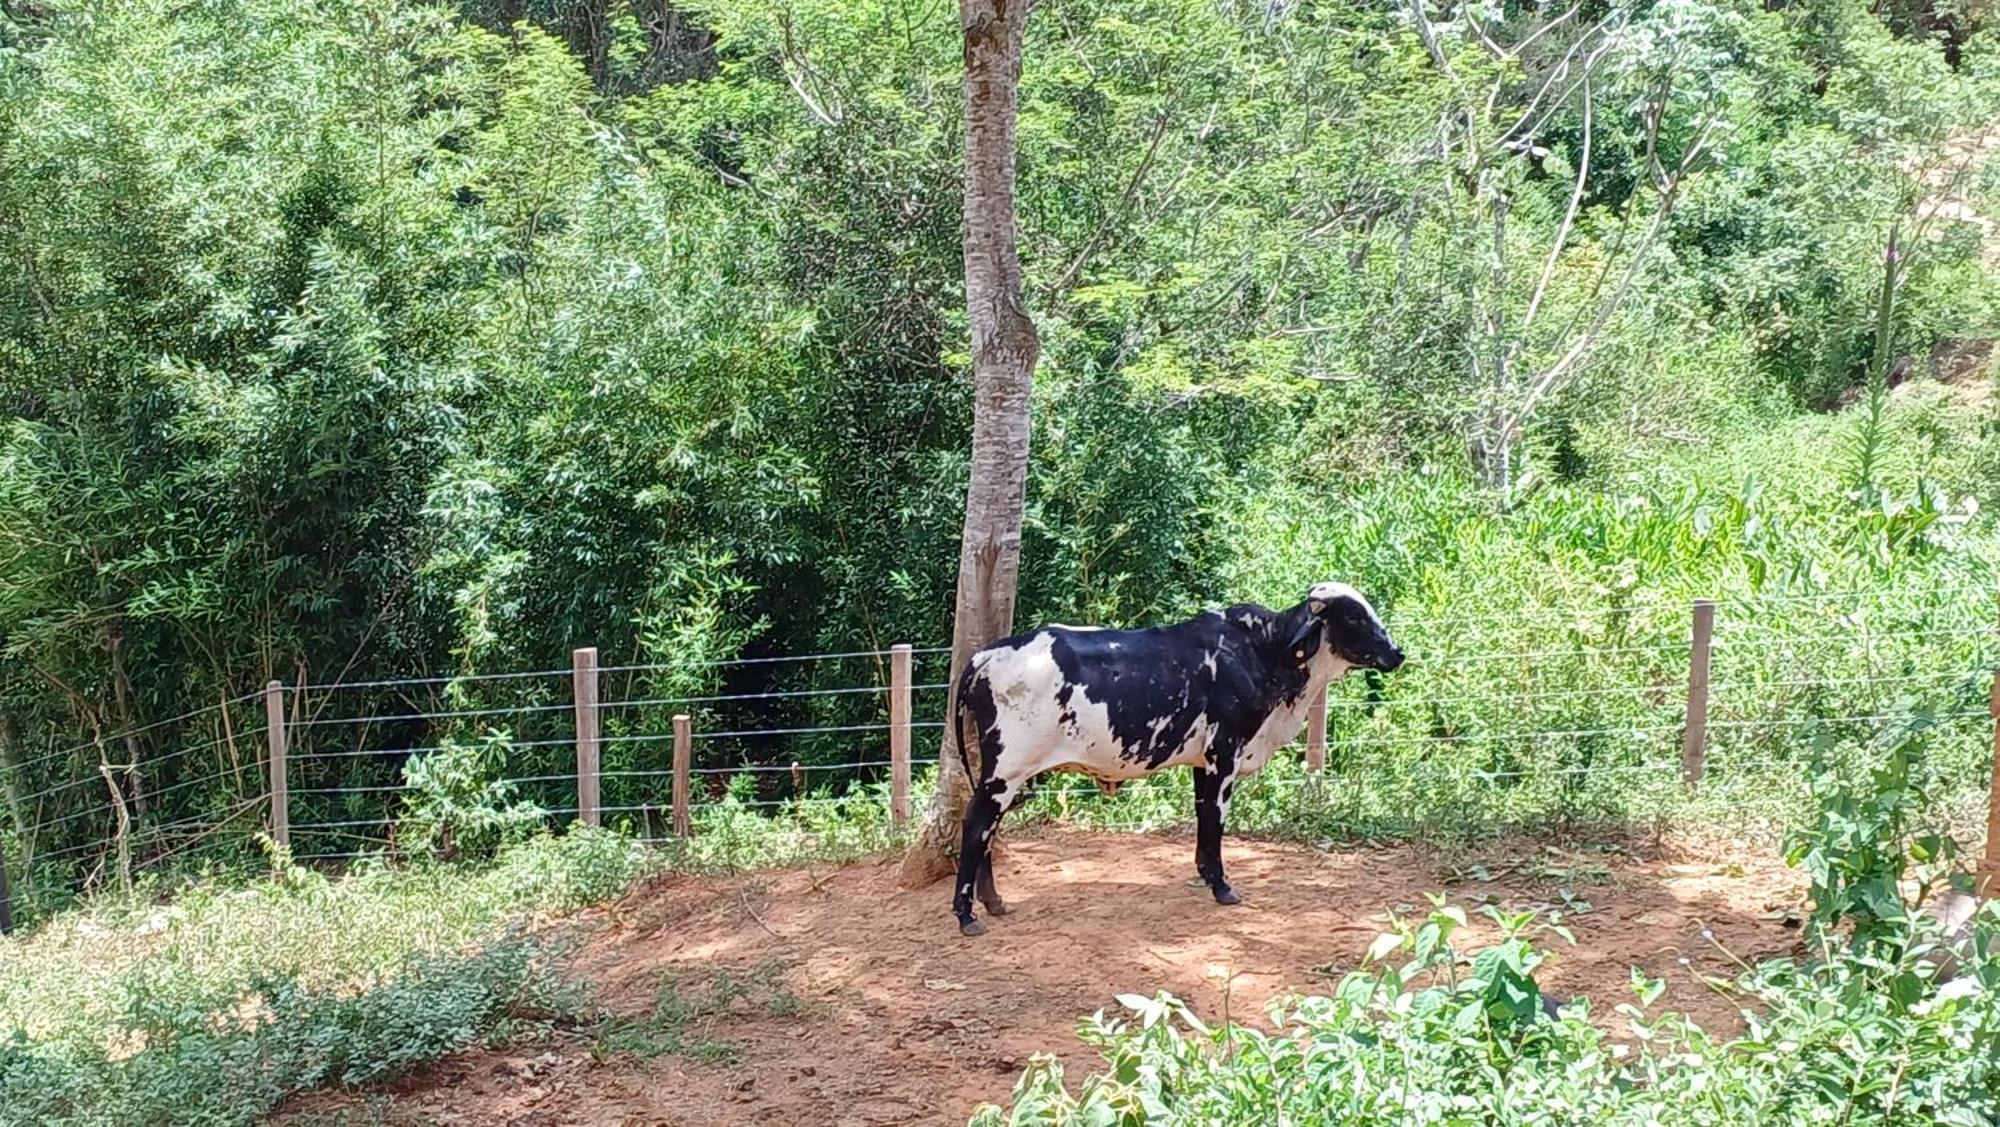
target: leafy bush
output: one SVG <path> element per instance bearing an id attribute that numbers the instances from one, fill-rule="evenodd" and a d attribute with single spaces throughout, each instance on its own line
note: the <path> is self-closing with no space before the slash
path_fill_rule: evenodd
<path id="1" fill-rule="evenodd" d="M 692 811 L 692 836 L 667 844 L 667 853 L 679 863 L 699 869 L 732 869 L 792 863 L 800 859 L 848 860 L 892 847 L 903 841 L 903 833 L 890 824 L 886 784 L 851 789 L 840 796 L 821 788 L 770 808 L 756 805 L 753 776 L 737 775 L 720 798 Z M 921 779 L 912 781 L 912 810 L 919 810 L 928 787 Z"/>
<path id="2" fill-rule="evenodd" d="M 538 835 L 520 844 L 503 848 L 486 879 L 509 890 L 520 902 L 548 911 L 570 910 L 611 899 L 639 877 L 663 865 L 660 855 L 621 833 L 577 823 L 560 836 Z"/>
<path id="3" fill-rule="evenodd" d="M 1901 886 L 1914 866 L 1919 903 L 1951 884 L 1960 848 L 1949 833 L 1920 830 L 1937 812 L 1930 794 L 1934 781 L 1923 760 L 1924 734 L 1935 722 L 1927 712 L 1913 712 L 1888 725 L 1874 743 L 1872 763 L 1855 772 L 1824 761 L 1814 767 L 1810 787 L 1819 814 L 1814 822 L 1793 831 L 1786 853 L 1787 864 L 1802 867 L 1810 878 L 1811 928 L 1816 940 L 1830 943 L 1843 923 L 1850 928 L 1849 942 L 1860 952 L 1872 952 L 1901 935 L 1911 911 Z"/>
<path id="4" fill-rule="evenodd" d="M 541 829 L 545 816 L 538 806 L 515 798 L 513 785 L 501 778 L 511 740 L 507 732 L 496 730 L 470 745 L 448 740 L 440 750 L 410 757 L 403 768 L 406 785 L 398 823 L 399 843 L 406 852 L 435 853 L 446 859 L 489 856 L 501 845 L 525 840 Z"/>
<path id="5" fill-rule="evenodd" d="M 1038 1056 L 1021 1077 L 1007 1109 L 983 1108 L 973 1125 L 1251 1125 L 1281 1121 L 1320 1124 L 1541 1124 L 1944 1123 L 1976 1127 L 2000 1113 L 2000 945 L 2000 910 L 1983 913 L 1960 980 L 1939 986 L 1935 925 L 1910 924 L 1897 957 L 1850 955 L 1803 965 L 1774 961 L 1741 977 L 1748 1032 L 1725 1042 L 1683 1017 L 1650 1014 L 1665 984 L 1634 975 L 1634 1000 L 1617 1006 L 1637 1036 L 1634 1044 L 1615 1043 L 1588 1021 L 1589 1004 L 1579 999 L 1554 1018 L 1542 1015 L 1532 976 L 1541 955 L 1518 929 L 1459 968 L 1447 938 L 1462 916 L 1444 907 L 1418 928 L 1387 937 L 1374 953 L 1416 955 L 1404 968 L 1350 973 L 1332 994 L 1275 1001 L 1268 1012 L 1270 1031 L 1235 1025 L 1211 1027 L 1170 995 L 1120 997 L 1126 1018 L 1096 1014 L 1079 1031 L 1106 1059 L 1106 1069 L 1071 1087 L 1054 1057 Z M 1412 968 L 1451 971 L 1446 982 L 1418 987 L 1407 974 Z"/>
<path id="6" fill-rule="evenodd" d="M 542 947 L 523 938 L 505 938 L 469 955 L 425 953 L 362 992 L 314 990 L 283 980 L 250 983 L 247 997 L 255 1002 L 244 1014 L 188 1011 L 188 999 L 172 992 L 136 995 L 122 1027 L 143 1049 L 129 1054 L 101 1045 L 75 1042 L 29 1043 L 22 1034 L 0 1049 L 0 1124 L 88 1124 L 251 1123 L 293 1091 L 374 1082 L 477 1042 L 502 1021 L 564 1018 L 577 1013 L 550 977 Z"/>
<path id="7" fill-rule="evenodd" d="M 1009 1109 L 981 1108 L 975 1127 L 1045 1124 L 1538 1124 L 1940 1123 L 1979 1127 L 2000 1117 L 2000 901 L 1986 901 L 1960 931 L 1911 908 L 1898 885 L 1914 863 L 1920 898 L 1953 876 L 1956 848 L 1947 834 L 1920 829 L 1929 814 L 1921 753 L 1933 718 L 1919 710 L 1886 728 L 1871 771 L 1822 771 L 1814 786 L 1819 819 L 1796 834 L 1789 857 L 1811 877 L 1818 958 L 1745 966 L 1735 982 L 1703 982 L 1740 998 L 1746 1032 L 1726 1041 L 1682 1016 L 1651 1013 L 1666 985 L 1633 971 L 1634 1000 L 1616 1006 L 1633 1031 L 1632 1043 L 1615 1043 L 1590 1022 L 1591 999 L 1574 999 L 1558 1011 L 1538 990 L 1539 935 L 1570 938 L 1557 919 L 1484 908 L 1500 930 L 1500 942 L 1465 955 L 1453 943 L 1468 918 L 1439 896 L 1421 922 L 1396 919 L 1330 995 L 1279 999 L 1268 1008 L 1269 1030 L 1205 1023 L 1171 995 L 1119 997 L 1129 1019 L 1098 1013 L 1083 1023 L 1080 1036 L 1103 1054 L 1107 1066 L 1072 1089 L 1054 1057 L 1037 1056 L 1018 1082 Z M 1852 927 L 1848 943 L 1833 942 L 1840 926 Z"/>

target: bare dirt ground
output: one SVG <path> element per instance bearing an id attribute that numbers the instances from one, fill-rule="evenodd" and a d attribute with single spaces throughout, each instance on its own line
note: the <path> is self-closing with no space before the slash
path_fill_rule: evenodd
<path id="1" fill-rule="evenodd" d="M 1448 864 L 1409 847 L 1333 851 L 1231 838 L 1225 854 L 1243 905 L 1220 908 L 1193 879 L 1191 836 L 1016 832 L 995 874 L 1014 911 L 978 939 L 960 939 L 947 910 L 948 885 L 903 892 L 889 860 L 729 877 L 666 876 L 563 925 L 581 930 L 569 971 L 611 1016 L 603 1025 L 515 1049 L 465 1051 L 374 1093 L 320 1093 L 286 1107 L 283 1123 L 590 1124 L 962 1124 L 978 1103 L 1003 1101 L 1032 1053 L 1056 1052 L 1073 1083 L 1100 1063 L 1074 1036 L 1078 1019 L 1126 992 L 1172 991 L 1206 1017 L 1233 1016 L 1260 1022 L 1265 1001 L 1291 991 L 1323 989 L 1357 963 L 1389 912 L 1425 911 L 1424 891 L 1446 891 L 1469 911 L 1481 903 L 1564 909 L 1578 945 L 1562 949 L 1540 975 L 1551 994 L 1590 996 L 1596 1020 L 1618 1033 L 1632 966 L 1670 982 L 1661 1006 L 1692 1014 L 1713 1030 L 1732 1031 L 1741 1024 L 1735 1003 L 1703 984 L 1697 974 L 1732 975 L 1727 949 L 1746 961 L 1795 951 L 1799 931 L 1785 917 L 1802 899 L 1797 875 L 1768 858 L 1744 856 L 1690 863 L 1613 848 L 1562 849 L 1530 845 L 1484 851 L 1482 864 Z M 1479 925 L 1461 948 L 1478 947 L 1495 933 Z"/>

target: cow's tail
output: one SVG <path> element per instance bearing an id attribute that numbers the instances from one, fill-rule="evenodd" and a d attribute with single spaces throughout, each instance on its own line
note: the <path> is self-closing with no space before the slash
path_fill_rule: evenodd
<path id="1" fill-rule="evenodd" d="M 965 734 L 964 717 L 965 700 L 979 671 L 975 653 L 966 663 L 959 676 L 953 699 L 951 719 L 961 767 L 965 770 L 970 788 L 976 790 L 980 780 L 980 771 L 970 758 Z"/>

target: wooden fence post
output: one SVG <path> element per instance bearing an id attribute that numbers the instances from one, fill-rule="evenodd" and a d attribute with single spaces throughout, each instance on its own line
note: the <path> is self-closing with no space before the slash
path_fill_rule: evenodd
<path id="1" fill-rule="evenodd" d="M 600 806 L 601 751 L 600 734 L 598 652 L 595 647 L 582 647 L 573 651 L 573 696 L 576 762 L 577 816 L 584 825 L 594 827 L 601 825 Z"/>
<path id="2" fill-rule="evenodd" d="M 1305 768 L 1308 774 L 1316 775 L 1323 772 L 1325 763 L 1327 716 L 1328 709 L 1327 690 L 1322 690 L 1316 699 L 1312 701 L 1309 709 L 1305 753 Z"/>
<path id="3" fill-rule="evenodd" d="M 1992 687 L 1989 709 L 1993 727 L 1993 773 L 1990 783 L 1987 837 L 1981 886 L 1975 889 L 1976 894 L 1983 897 L 1993 897 L 2000 894 L 2000 671 L 1996 671 Z"/>
<path id="4" fill-rule="evenodd" d="M 268 815 L 271 837 L 280 846 L 289 849 L 289 810 L 286 756 L 288 752 L 283 682 L 273 679 L 264 687 L 267 723 L 268 757 L 267 781 L 270 807 Z"/>
<path id="5" fill-rule="evenodd" d="M 1689 786 L 1698 785 L 1704 773 L 1711 651 L 1715 604 L 1709 599 L 1696 599 L 1692 607 L 1692 634 L 1682 767 L 1683 780 Z"/>
<path id="6" fill-rule="evenodd" d="M 890 676 L 889 723 L 891 770 L 891 810 L 892 824 L 900 829 L 908 820 L 912 709 L 912 645 L 900 643 L 891 649 Z"/>
<path id="7" fill-rule="evenodd" d="M 12 934 L 11 893 L 8 878 L 4 848 L 0 848 L 0 936 Z"/>
<path id="8" fill-rule="evenodd" d="M 691 717 L 682 713 L 673 717 L 672 807 L 673 833 L 684 838 L 690 835 L 691 829 L 689 798 L 692 750 L 692 736 Z"/>
<path id="9" fill-rule="evenodd" d="M 99 773 L 106 783 L 116 821 L 115 839 L 118 852 L 118 868 L 121 890 L 128 893 L 131 889 L 131 858 L 130 841 L 131 817 L 126 799 L 117 782 L 117 775 L 110 764 L 99 763 Z"/>

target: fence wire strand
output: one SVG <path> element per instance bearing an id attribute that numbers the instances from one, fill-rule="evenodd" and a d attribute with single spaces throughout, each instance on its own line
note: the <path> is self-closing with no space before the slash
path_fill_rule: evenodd
<path id="1" fill-rule="evenodd" d="M 435 676 L 306 684 L 302 690 L 308 692 L 330 692 L 354 689 L 390 688 L 421 685 L 442 685 L 530 679 L 573 675 L 573 668 L 502 672 L 448 676 Z M 284 686 L 284 691 L 290 693 L 301 691 L 298 687 Z"/>
<path id="2" fill-rule="evenodd" d="M 262 693 L 251 693 L 212 704 L 163 720 L 101 736 L 66 749 L 45 754 L 34 759 L 11 764 L 19 770 L 100 746 L 123 741 L 128 738 L 212 714 L 233 706 L 257 699 Z"/>
<path id="3" fill-rule="evenodd" d="M 1328 719 L 1419 707 L 1510 706 L 1530 724 L 1493 732 L 1386 732 L 1366 726 L 1323 742 L 1324 751 L 1405 745 L 1500 744 L 1599 739 L 1657 744 L 1640 749 L 1624 748 L 1608 762 L 1519 766 L 1503 762 L 1484 768 L 1427 759 L 1416 768 L 1451 767 L 1476 783 L 1599 775 L 1610 777 L 1666 777 L 1681 769 L 1677 736 L 1686 729 L 1677 715 L 1673 723 L 1534 728 L 1532 716 L 1547 702 L 1638 699 L 1641 709 L 1678 711 L 1686 702 L 1678 678 L 1663 678 L 1655 683 L 1619 684 L 1570 689 L 1541 689 L 1531 684 L 1507 691 L 1438 691 L 1402 698 L 1393 689 L 1370 698 L 1343 696 L 1327 700 Z M 874 754 L 840 762 L 790 762 L 744 751 L 746 762 L 686 767 L 686 776 L 758 780 L 753 792 L 718 798 L 689 797 L 688 813 L 697 823 L 730 809 L 803 813 L 813 809 L 888 806 L 892 799 L 879 780 L 841 795 L 811 794 L 771 795 L 791 775 L 795 791 L 804 791 L 803 779 L 853 773 L 854 780 L 831 779 L 836 788 L 868 781 L 866 773 L 897 765 L 881 754 L 878 736 L 895 730 L 895 724 L 871 723 L 755 726 L 689 733 L 693 741 L 842 738 Z M 1740 735 L 1753 738 L 1724 741 L 1707 766 L 1711 774 L 1735 774 L 1782 765 L 1778 757 L 1740 758 L 1728 752 L 1757 748 L 1756 733 L 1891 724 L 1915 716 L 1876 709 L 1844 716 L 1747 715 L 1722 707 L 1735 695 L 1777 690 L 1877 686 L 1919 687 L 1986 678 L 1987 671 L 1967 669 L 1916 673 L 1760 678 L 1742 675 L 1711 681 L 1706 730 L 1719 736 Z M 883 677 L 879 683 L 750 692 L 632 698 L 597 702 L 598 715 L 614 715 L 613 727 L 633 725 L 635 731 L 598 733 L 599 753 L 675 740 L 673 732 L 648 730 L 641 709 L 892 696 L 892 688 Z M 299 812 L 320 814 L 323 820 L 293 824 L 294 834 L 389 845 L 389 839 L 349 831 L 386 828 L 392 835 L 399 816 L 392 797 L 413 790 L 409 782 L 291 788 L 292 797 L 315 800 Z M 1023 803 L 1037 815 L 1080 820 L 1091 827 L 1158 829 L 1187 825 L 1192 813 L 1105 819 L 1104 814 L 1132 809 L 1123 797 L 1104 795 L 1096 785 L 1069 771 L 1031 787 Z M 456 709 L 440 708 L 386 714 L 292 719 L 284 727 L 304 740 L 311 729 L 352 727 L 381 726 L 414 723 L 444 724 L 476 720 L 487 735 L 495 718 L 574 713 L 578 705 L 568 701 Z M 149 783 L 171 766 L 225 745 L 241 743 L 258 749 L 249 761 L 174 781 L 138 797 L 152 802 L 208 784 L 239 778 L 247 785 L 265 785 L 259 726 L 180 747 L 137 765 Z M 1686 661 L 1692 642 L 1681 640 L 1457 654 L 1449 644 L 1421 649 L 1412 659 L 1468 665 L 1502 662 L 1537 663 L 1649 654 Z M 1819 626 L 1839 624 L 1831 617 L 1811 619 L 1812 632 L 1789 631 L 1764 620 L 1718 622 L 1711 650 L 1738 658 L 1785 654 L 1801 646 L 1825 644 Z M 636 782 L 618 794 L 626 803 L 599 806 L 600 815 L 635 814 L 664 821 L 674 812 L 670 801 L 630 803 L 632 793 L 653 790 L 646 781 L 674 778 L 674 769 L 645 767 L 643 756 L 628 754 L 597 775 L 602 780 Z M 570 668 L 343 682 L 284 688 L 291 695 L 414 686 L 523 681 L 572 675 Z M 895 649 L 867 649 L 839 653 L 740 658 L 690 663 L 661 662 L 599 667 L 599 675 L 891 658 Z M 164 839 L 191 835 L 197 841 L 268 801 L 266 795 L 254 793 L 223 813 L 204 813 L 154 825 L 135 818 L 129 839 L 149 849 Z M 263 694 L 250 693 L 11 765 L 17 772 L 175 725 L 188 724 L 256 700 Z M 1292 801 L 1342 777 L 1338 767 L 1314 774 L 1249 776 L 1241 781 L 1233 802 Z M 290 749 L 289 765 L 432 755 L 459 745 L 439 744 L 394 748 Z M 1943 643 L 1996 637 L 1990 626 L 1852 631 L 1856 641 L 1885 642 L 1908 640 Z M 109 823 L 115 815 L 107 795 L 29 827 L 34 840 L 79 821 Z M 1685 604 L 1644 604 L 1561 609 L 1570 621 L 1686 613 Z M 1717 599 L 1717 608 L 1832 604 L 1847 596 L 1832 592 Z M 538 789 L 544 797 L 564 798 L 548 789 L 576 782 L 575 771 L 499 778 L 495 785 Z M 1431 619 L 1411 623 L 1411 634 L 1430 640 L 1440 627 L 1520 620 L 1517 612 L 1487 616 Z M 92 772 L 16 798 L 18 804 L 38 803 L 104 782 Z M 52 861 L 117 847 L 114 834 L 37 855 Z M 567 747 L 578 742 L 573 732 L 560 737 L 500 741 L 507 752 Z M 1989 717 L 1989 710 L 1964 708 L 1927 713 L 1933 726 Z M 372 850 L 302 855 L 301 860 L 333 861 L 376 855 Z M 1783 709 L 1806 706 L 1796 693 L 1754 703 Z M 949 689 L 944 681 L 908 685 L 911 695 Z M 909 731 L 945 729 L 944 720 L 910 720 Z M 575 816 L 577 808 L 536 808 L 547 819 Z M 191 846 L 190 842 L 135 863 L 155 864 Z M 948 646 L 909 649 L 913 657 L 949 654 Z M 370 803 L 381 804 L 378 817 L 360 813 Z M 1865 595 L 1885 601 L 1901 593 L 1870 592 Z M 747 710 L 752 717 L 776 719 L 771 713 Z M 543 766 L 547 760 L 530 760 L 515 767 Z M 1037 803 L 1055 803 L 1061 808 L 1053 813 Z M 1624 710 L 1628 705 L 1610 704 L 1603 711 Z M 1497 751 L 1474 755 L 1505 758 Z M 1954 608 L 1929 608 L 1941 614 Z"/>
<path id="4" fill-rule="evenodd" d="M 810 654 L 712 660 L 682 663 L 644 663 L 602 667 L 600 673 L 674 671 L 704 668 L 717 668 L 792 663 L 799 663 L 889 657 L 895 651 L 888 649 L 875 649 L 823 654 Z M 923 647 L 910 650 L 913 656 L 924 656 L 950 652 L 949 647 Z"/>

